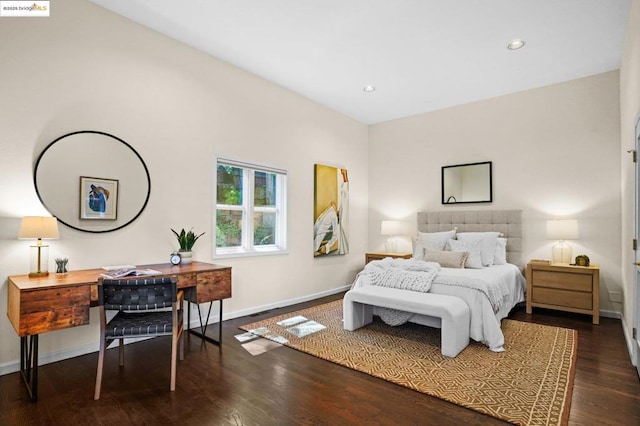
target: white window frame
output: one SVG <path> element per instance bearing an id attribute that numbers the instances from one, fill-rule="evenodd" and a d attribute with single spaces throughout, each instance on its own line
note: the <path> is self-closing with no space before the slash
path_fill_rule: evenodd
<path id="1" fill-rule="evenodd" d="M 213 218 L 213 258 L 226 258 L 280 254 L 287 253 L 287 171 L 275 167 L 246 162 L 239 160 L 220 157 L 215 157 L 213 171 L 213 207 L 214 211 Z M 242 205 L 217 204 L 217 170 L 219 165 L 223 165 L 241 168 L 243 172 L 243 195 Z M 219 208 L 226 210 L 237 210 L 243 212 L 242 221 L 242 231 L 241 246 L 220 248 L 216 246 L 217 236 L 217 212 Z M 275 207 L 263 206 L 254 206 L 254 172 L 264 172 L 276 174 L 276 202 Z M 256 212 L 276 212 L 276 227 L 275 244 L 255 246 L 253 242 L 254 234 L 254 214 Z"/>

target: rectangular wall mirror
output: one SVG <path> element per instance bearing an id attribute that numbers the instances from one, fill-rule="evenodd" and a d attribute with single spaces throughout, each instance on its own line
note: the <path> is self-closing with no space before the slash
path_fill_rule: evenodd
<path id="1" fill-rule="evenodd" d="M 442 204 L 481 203 L 492 202 L 492 162 L 484 162 L 445 166 L 442 167 Z"/>

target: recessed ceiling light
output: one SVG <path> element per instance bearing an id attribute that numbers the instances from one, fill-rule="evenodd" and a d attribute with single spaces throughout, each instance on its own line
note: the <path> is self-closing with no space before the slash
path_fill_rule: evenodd
<path id="1" fill-rule="evenodd" d="M 514 40 L 507 45 L 507 48 L 510 50 L 516 50 L 522 48 L 525 44 L 525 42 L 523 40 L 517 39 L 515 40 Z"/>
<path id="2" fill-rule="evenodd" d="M 376 90 L 377 89 L 373 86 L 371 85 L 367 85 L 365 86 L 364 86 L 363 90 L 366 92 L 372 92 Z"/>

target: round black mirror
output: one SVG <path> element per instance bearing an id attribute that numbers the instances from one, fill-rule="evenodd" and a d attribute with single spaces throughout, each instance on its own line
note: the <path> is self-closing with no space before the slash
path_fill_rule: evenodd
<path id="1" fill-rule="evenodd" d="M 147 205 L 150 194 L 150 177 L 148 169 L 141 156 L 130 145 L 120 138 L 104 132 L 87 130 L 68 133 L 54 140 L 42 151 L 34 166 L 34 184 L 38 197 L 48 211 L 62 223 L 74 229 L 85 232 L 100 233 L 115 231 L 128 225 L 138 218 Z"/>

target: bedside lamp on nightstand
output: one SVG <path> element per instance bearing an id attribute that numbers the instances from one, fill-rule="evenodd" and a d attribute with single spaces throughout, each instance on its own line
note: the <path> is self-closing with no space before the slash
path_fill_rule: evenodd
<path id="1" fill-rule="evenodd" d="M 578 239 L 578 224 L 576 219 L 565 219 L 561 220 L 547 220 L 547 238 L 559 241 L 552 247 L 552 257 L 553 263 L 571 263 L 572 259 L 572 248 L 564 241 L 567 240 Z"/>
<path id="2" fill-rule="evenodd" d="M 381 229 L 380 233 L 385 236 L 389 236 L 385 244 L 385 248 L 386 252 L 392 253 L 396 253 L 398 248 L 397 239 L 394 237 L 402 235 L 403 231 L 403 226 L 402 222 L 398 221 L 385 220 L 381 222 Z"/>

